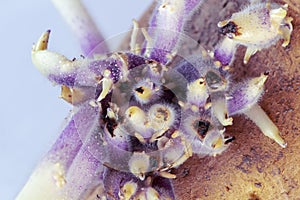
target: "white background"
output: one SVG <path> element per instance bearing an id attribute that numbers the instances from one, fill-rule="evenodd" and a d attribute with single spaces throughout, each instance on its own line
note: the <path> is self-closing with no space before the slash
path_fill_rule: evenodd
<path id="1" fill-rule="evenodd" d="M 60 91 L 60 87 L 54 87 L 36 70 L 31 62 L 31 48 L 33 44 L 45 30 L 50 29 L 52 30 L 50 38 L 50 49 L 61 53 L 70 58 L 77 57 L 81 54 L 80 48 L 73 34 L 55 9 L 50 0 L 45 1 L 31 0 L 22 1 L 10 0 L 10 1 L 0 1 L 0 38 L 1 52 L 0 56 L 1 60 L 0 85 L 0 103 L 1 107 L 0 120 L 0 200 L 7 200 L 14 199 L 25 183 L 38 162 L 51 146 L 54 142 L 63 126 L 65 125 L 64 118 L 67 117 L 71 106 L 58 98 Z M 131 22 L 132 18 L 138 18 L 141 14 L 150 4 L 151 0 L 111 0 L 107 1 L 101 0 L 84 0 L 85 4 L 91 12 L 103 34 L 106 38 L 127 30 L 131 27 Z"/>

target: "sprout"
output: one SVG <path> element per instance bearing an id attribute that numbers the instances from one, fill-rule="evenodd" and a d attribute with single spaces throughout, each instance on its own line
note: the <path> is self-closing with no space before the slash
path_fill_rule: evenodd
<path id="1" fill-rule="evenodd" d="M 233 14 L 230 19 L 219 22 L 218 25 L 222 34 L 226 35 L 230 39 L 225 39 L 215 51 L 215 56 L 224 66 L 229 64 L 235 50 L 235 45 L 245 45 L 247 48 L 244 58 L 245 65 L 249 61 L 250 57 L 262 49 L 267 48 L 276 43 L 279 39 L 283 38 L 284 40 L 282 46 L 285 47 L 290 43 L 290 36 L 293 29 L 291 22 L 292 18 L 286 16 L 288 5 L 281 5 L 274 3 L 265 3 L 253 1 L 253 3 L 241 11 Z"/>
<path id="2" fill-rule="evenodd" d="M 150 102 L 152 102 L 160 98 L 161 92 L 161 88 L 159 84 L 154 82 L 149 79 L 148 79 L 138 82 L 135 86 L 134 84 L 133 90 L 134 96 L 137 101 L 142 104 L 146 104 Z"/>

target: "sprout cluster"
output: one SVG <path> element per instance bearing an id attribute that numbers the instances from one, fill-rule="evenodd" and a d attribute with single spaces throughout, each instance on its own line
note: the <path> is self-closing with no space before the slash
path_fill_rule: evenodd
<path id="1" fill-rule="evenodd" d="M 203 49 L 198 55 L 184 55 L 180 53 L 182 40 L 191 39 L 183 34 L 184 24 L 203 1 L 161 0 L 154 11 L 147 30 L 138 28 L 138 24 L 135 20 L 129 51 L 118 51 L 106 54 L 106 45 L 95 46 L 95 41 L 87 44 L 87 40 L 82 41 L 87 58 L 70 60 L 62 55 L 47 50 L 50 31 L 45 32 L 34 46 L 32 52 L 32 60 L 39 70 L 52 82 L 61 86 L 62 90 L 61 97 L 74 106 L 73 116 L 56 142 L 37 168 L 17 199 L 168 199 L 175 199 L 171 180 L 177 177 L 171 171 L 184 163 L 187 159 L 195 154 L 202 156 L 215 156 L 226 150 L 233 138 L 224 135 L 226 128 L 234 123 L 232 116 L 236 114 L 244 114 L 256 124 L 264 134 L 274 140 L 283 147 L 287 146 L 277 128 L 257 103 L 263 92 L 263 87 L 268 75 L 266 72 L 260 76 L 237 83 L 231 82 L 229 70 L 238 44 L 247 47 L 244 63 L 246 63 L 254 53 L 273 44 L 283 37 L 283 46 L 288 46 L 292 30 L 291 17 L 286 17 L 287 5 L 283 6 L 271 3 L 254 3 L 242 11 L 233 14 L 231 18 L 218 24 L 220 31 L 225 37 L 211 54 Z M 75 7 L 75 11 L 68 14 L 67 19 L 73 23 L 72 18 L 78 15 L 88 21 L 90 20 L 79 2 L 66 0 L 61 2 L 54 1 L 60 9 L 69 4 Z M 84 31 L 73 24 L 80 38 L 86 39 L 84 35 L 95 31 L 90 21 L 90 28 Z M 138 44 L 136 40 L 137 34 L 142 34 L 145 39 L 144 44 Z M 45 190 L 49 191 L 46 197 Z M 92 34 L 99 40 L 96 34 Z"/>

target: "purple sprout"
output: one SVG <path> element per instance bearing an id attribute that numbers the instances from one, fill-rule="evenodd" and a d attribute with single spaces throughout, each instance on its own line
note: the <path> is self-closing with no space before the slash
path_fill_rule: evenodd
<path id="1" fill-rule="evenodd" d="M 74 106 L 72 117 L 55 143 L 39 164 L 17 198 L 18 200 L 29 199 L 163 199 L 176 199 L 171 180 L 177 177 L 171 170 L 178 167 L 194 154 L 204 156 L 221 154 L 232 139 L 224 137 L 225 127 L 233 124 L 232 114 L 244 114 L 256 124 L 264 134 L 274 140 L 283 147 L 287 146 L 277 128 L 257 103 L 263 92 L 264 83 L 267 78 L 267 74 L 238 83 L 231 82 L 227 69 L 233 61 L 235 51 L 239 43 L 248 47 L 244 60 L 245 64 L 253 53 L 269 46 L 281 38 L 285 39 L 283 46 L 288 44 L 292 29 L 291 18 L 286 17 L 287 7 L 276 4 L 255 3 L 239 13 L 234 13 L 230 19 L 219 23 L 220 32 L 227 36 L 215 49 L 212 57 L 203 49 L 202 54 L 185 56 L 180 54 L 181 42 L 189 37 L 184 35 L 184 27 L 189 18 L 201 6 L 202 0 L 164 0 L 158 1 L 150 20 L 148 29 L 138 29 L 138 25 L 135 21 L 130 44 L 130 51 L 118 51 L 105 55 L 109 48 L 80 1 L 62 0 L 53 0 L 56 6 L 78 37 L 85 58 L 69 60 L 62 55 L 47 50 L 50 31 L 46 31 L 32 48 L 32 61 L 46 78 L 62 87 L 61 97 Z M 253 33 L 252 26 L 262 21 L 259 36 L 256 40 L 246 39 Z M 136 38 L 138 33 L 143 34 L 145 40 L 143 44 L 137 44 Z M 256 9 L 263 11 L 251 18 Z M 180 61 L 173 62 L 175 57 Z M 263 34 L 271 30 L 271 34 Z"/>

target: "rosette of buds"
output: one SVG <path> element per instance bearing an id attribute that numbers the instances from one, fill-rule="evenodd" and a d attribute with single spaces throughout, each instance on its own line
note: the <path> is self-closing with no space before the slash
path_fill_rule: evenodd
<path id="1" fill-rule="evenodd" d="M 211 54 L 203 49 L 196 55 L 185 55 L 181 50 L 182 41 L 193 40 L 184 34 L 185 24 L 203 1 L 164 0 L 158 1 L 149 23 L 149 28 L 140 28 L 135 20 L 131 37 L 130 50 L 121 50 L 111 51 L 106 44 L 86 11 L 79 1 L 63 0 L 54 0 L 55 4 L 64 16 L 80 40 L 85 57 L 71 60 L 60 54 L 48 50 L 48 41 L 51 31 L 46 31 L 32 48 L 32 61 L 45 77 L 62 88 L 61 97 L 74 106 L 72 117 L 56 142 L 38 166 L 19 195 L 17 199 L 152 199 L 175 199 L 171 180 L 177 177 L 171 171 L 184 163 L 187 159 L 195 154 L 202 156 L 215 156 L 225 151 L 234 137 L 225 136 L 226 128 L 234 123 L 232 116 L 236 114 L 244 114 L 258 126 L 265 135 L 277 142 L 281 146 L 285 148 L 286 144 L 280 136 L 278 129 L 257 103 L 263 92 L 263 86 L 268 76 L 267 72 L 257 77 L 237 83 L 230 80 L 229 68 L 238 45 L 248 46 L 244 60 L 245 64 L 255 52 L 268 47 L 283 38 L 283 46 L 287 46 L 292 32 L 291 18 L 287 17 L 287 5 L 283 6 L 271 3 L 254 3 L 240 12 L 233 14 L 231 18 L 219 23 L 220 32 L 226 36 Z M 136 42 L 139 35 L 145 39 L 142 43 Z"/>

